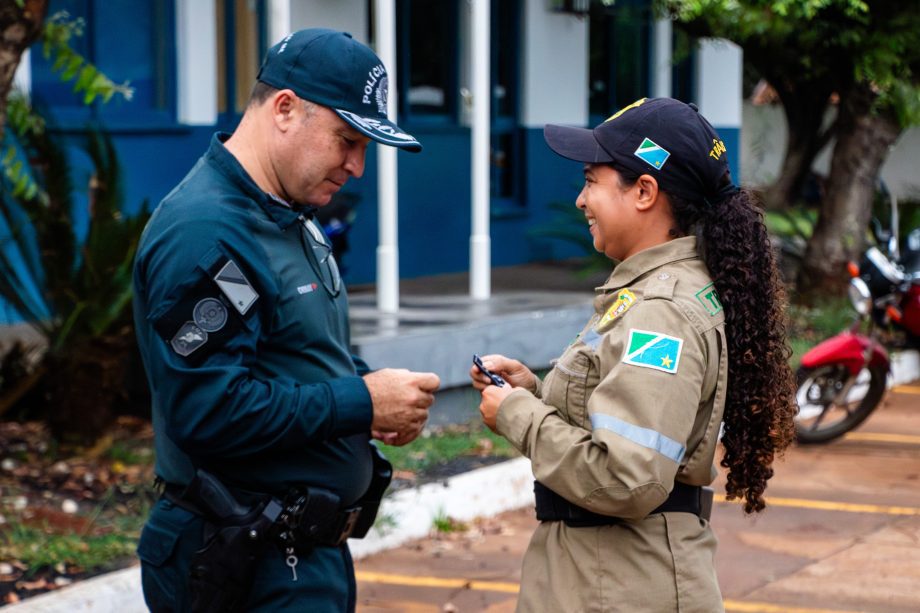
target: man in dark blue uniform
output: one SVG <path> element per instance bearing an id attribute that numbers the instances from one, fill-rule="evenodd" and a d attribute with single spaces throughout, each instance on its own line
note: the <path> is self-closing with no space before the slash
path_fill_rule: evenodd
<path id="1" fill-rule="evenodd" d="M 219 564 L 238 558 L 253 561 L 235 611 L 346 611 L 355 607 L 354 571 L 345 541 L 368 489 L 379 461 L 369 438 L 401 446 L 420 434 L 439 382 L 435 374 L 386 369 L 373 372 L 350 352 L 347 298 L 328 239 L 313 218 L 313 208 L 325 205 L 350 177 L 361 177 L 370 140 L 419 152 L 421 144 L 386 118 L 387 75 L 375 53 L 343 32 L 314 29 L 291 34 L 268 52 L 243 118 L 233 135 L 216 133 L 207 152 L 184 179 L 159 205 L 145 230 L 136 258 L 134 311 L 138 340 L 152 392 L 158 478 L 165 483 L 166 492 L 153 509 L 138 544 L 146 603 L 153 611 L 190 610 L 196 594 L 188 579 L 197 551 L 211 545 Z M 190 494 L 200 470 L 212 475 L 231 495 L 235 508 L 257 512 L 278 524 L 279 511 L 296 493 L 301 504 L 297 513 L 281 514 L 279 519 L 325 529 L 247 531 L 254 541 L 273 540 L 266 547 L 221 553 L 226 535 L 214 540 L 222 524 L 208 515 L 215 498 Z M 243 580 L 210 577 L 214 559 L 192 569 L 194 577 L 235 590 Z"/>

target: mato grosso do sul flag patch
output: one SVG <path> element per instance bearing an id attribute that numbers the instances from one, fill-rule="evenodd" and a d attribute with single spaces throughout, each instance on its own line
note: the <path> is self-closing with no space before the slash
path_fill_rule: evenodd
<path id="1" fill-rule="evenodd" d="M 672 374 L 677 372 L 683 341 L 682 339 L 655 332 L 634 329 L 630 329 L 627 347 L 623 362 L 631 365 L 663 371 Z"/>

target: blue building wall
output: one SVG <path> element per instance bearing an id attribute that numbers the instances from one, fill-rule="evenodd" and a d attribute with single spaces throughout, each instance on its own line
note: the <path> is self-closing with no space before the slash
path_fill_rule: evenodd
<path id="1" fill-rule="evenodd" d="M 426 147 L 421 154 L 398 152 L 400 273 L 402 278 L 465 271 L 469 266 L 470 202 L 470 132 L 468 128 L 410 128 Z M 574 202 L 582 180 L 581 166 L 558 157 L 545 146 L 541 129 L 525 129 L 522 135 L 527 163 L 524 180 L 525 202 L 516 210 L 493 216 L 491 223 L 493 265 L 500 266 L 533 261 L 573 257 L 581 253 L 577 248 L 560 241 L 531 236 L 528 231 L 552 223 L 555 215 L 548 207 L 551 202 Z M 207 148 L 214 127 L 180 128 L 164 131 L 115 131 L 112 135 L 122 165 L 126 211 L 133 214 L 146 198 L 153 207 L 181 180 Z M 377 146 L 369 147 L 364 177 L 349 182 L 343 192 L 357 196 L 356 219 L 349 235 L 349 249 L 344 261 L 348 283 L 372 283 L 376 275 L 376 250 L 378 234 L 377 169 Z M 77 236 L 85 236 L 87 219 L 85 191 L 92 165 L 78 146 L 80 135 L 67 131 L 77 192 L 75 217 Z"/>
<path id="2" fill-rule="evenodd" d="M 408 128 L 425 146 L 420 154 L 398 152 L 400 276 L 404 278 L 465 271 L 469 265 L 470 204 L 471 192 L 470 130 L 466 128 Z M 541 128 L 522 129 L 524 169 L 523 202 L 515 209 L 505 208 L 491 218 L 492 264 L 498 266 L 575 257 L 584 253 L 576 246 L 563 241 L 533 236 L 532 230 L 557 223 L 560 215 L 549 207 L 552 202 L 573 205 L 583 182 L 582 165 L 557 157 L 544 143 Z M 164 131 L 114 131 L 113 137 L 123 169 L 126 211 L 135 213 L 144 199 L 153 207 L 181 180 L 207 148 L 214 127 L 180 127 Z M 349 182 L 343 192 L 357 196 L 355 223 L 349 234 L 349 250 L 344 258 L 345 278 L 350 284 L 374 282 L 376 274 L 376 250 L 378 234 L 377 185 L 377 146 L 369 147 L 364 177 Z M 91 164 L 76 144 L 80 136 L 70 133 L 75 185 L 80 193 L 75 214 L 77 236 L 84 236 L 86 229 L 85 191 Z M 729 152 L 732 174 L 737 180 L 740 131 L 736 128 L 718 128 Z"/>

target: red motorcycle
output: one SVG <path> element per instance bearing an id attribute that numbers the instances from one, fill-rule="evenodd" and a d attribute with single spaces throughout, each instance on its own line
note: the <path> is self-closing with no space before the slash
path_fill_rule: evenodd
<path id="1" fill-rule="evenodd" d="M 821 443 L 839 437 L 862 423 L 880 403 L 885 394 L 891 365 L 887 349 L 920 349 L 920 229 L 914 229 L 907 238 L 903 256 L 899 254 L 897 236 L 888 239 L 888 256 L 875 246 L 867 249 L 859 265 L 849 264 L 851 278 L 849 296 L 858 316 L 851 328 L 817 345 L 804 355 L 797 373 L 799 411 L 796 418 L 796 435 L 800 443 Z"/>

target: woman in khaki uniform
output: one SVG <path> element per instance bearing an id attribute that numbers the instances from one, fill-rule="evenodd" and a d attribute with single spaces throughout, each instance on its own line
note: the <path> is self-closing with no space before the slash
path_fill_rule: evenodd
<path id="1" fill-rule="evenodd" d="M 474 368 L 470 375 L 482 395 L 481 412 L 486 423 L 532 460 L 539 524 L 524 558 L 519 611 L 713 612 L 724 609 L 713 563 L 716 541 L 708 521 L 707 489 L 716 476 L 713 462 L 722 422 L 728 499 L 742 498 L 746 513 L 764 509 L 763 495 L 774 458 L 791 442 L 795 407 L 782 314 L 783 297 L 761 215 L 747 194 L 731 184 L 723 141 L 695 107 L 672 99 L 641 99 L 592 130 L 549 125 L 545 129 L 546 142 L 557 154 L 584 163 L 585 184 L 575 204 L 584 211 L 596 249 L 618 263 L 606 284 L 596 290 L 595 313 L 542 382 L 519 361 L 498 355 L 484 356 L 485 366 L 508 381 L 499 388 Z"/>

